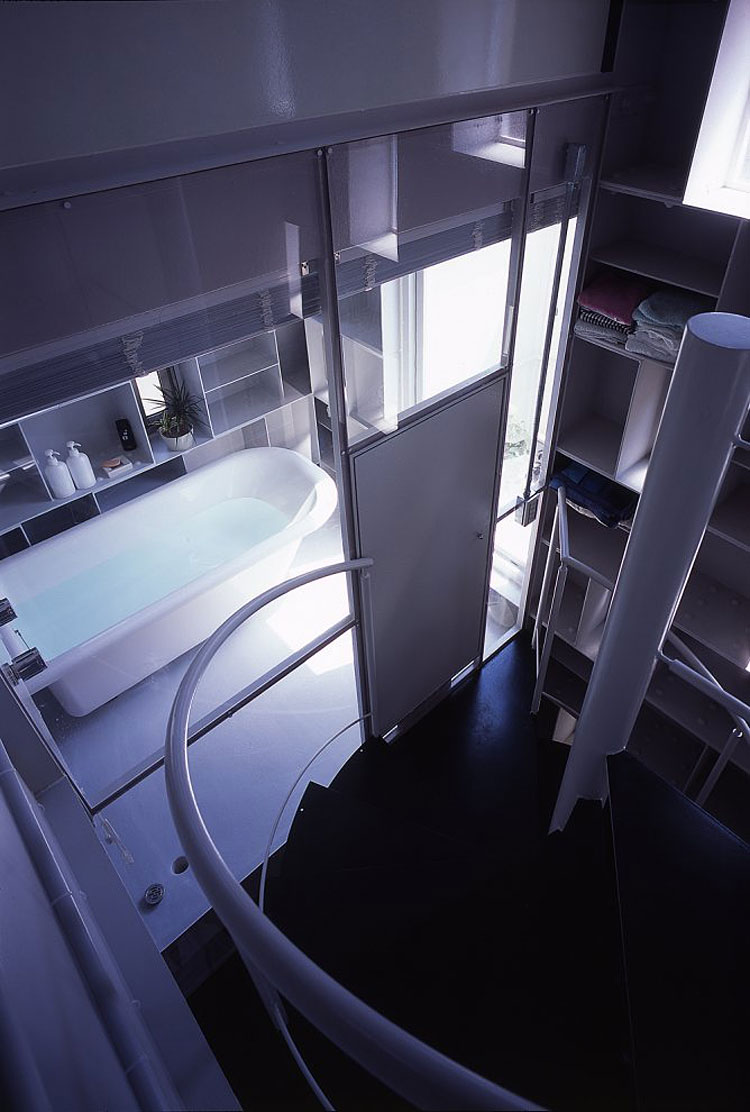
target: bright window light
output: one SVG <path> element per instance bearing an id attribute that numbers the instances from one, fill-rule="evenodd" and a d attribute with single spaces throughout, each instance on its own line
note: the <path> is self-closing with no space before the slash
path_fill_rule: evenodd
<path id="1" fill-rule="evenodd" d="M 164 404 L 161 394 L 161 385 L 158 372 L 156 371 L 139 377 L 135 380 L 141 402 L 147 418 L 160 413 L 164 410 Z"/>
<path id="2" fill-rule="evenodd" d="M 730 170 L 730 174 L 726 184 L 729 188 L 750 191 L 750 96 L 745 107 L 744 117 L 736 146 L 735 153 Z"/>
<path id="3" fill-rule="evenodd" d="M 685 204 L 750 219 L 750 65 L 750 4 L 745 0 L 731 0 L 684 197 Z"/>
<path id="4" fill-rule="evenodd" d="M 337 575 L 308 584 L 272 605 L 270 615 L 265 620 L 268 627 L 283 641 L 289 652 L 296 652 L 348 614 L 349 606 L 346 579 L 344 575 Z M 344 666 L 351 660 L 351 643 L 346 637 L 340 636 L 325 649 L 319 652 L 308 661 L 308 665 L 316 676 Z"/>
<path id="5" fill-rule="evenodd" d="M 510 239 L 428 268 L 423 272 L 422 327 L 422 400 L 432 397 L 500 364 L 501 358 L 510 255 Z"/>

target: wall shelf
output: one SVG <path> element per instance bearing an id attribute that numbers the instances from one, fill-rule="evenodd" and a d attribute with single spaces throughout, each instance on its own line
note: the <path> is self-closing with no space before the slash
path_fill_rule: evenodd
<path id="1" fill-rule="evenodd" d="M 688 256 L 656 245 L 637 241 L 622 240 L 597 248 L 591 252 L 591 260 L 660 282 L 718 298 L 721 288 L 724 270 L 720 264 Z"/>
<path id="2" fill-rule="evenodd" d="M 592 414 L 561 433 L 558 443 L 559 450 L 577 462 L 589 466 L 610 478 L 614 478 L 618 449 L 622 430 L 615 421 Z"/>
<path id="3" fill-rule="evenodd" d="M 161 464 L 192 451 L 196 448 L 208 443 L 213 439 L 209 432 L 194 430 L 194 443 L 193 447 L 186 449 L 184 453 L 176 453 L 170 449 L 161 437 L 158 432 L 149 435 L 150 446 L 153 457 L 156 464 Z"/>
<path id="4" fill-rule="evenodd" d="M 264 424 L 262 443 L 293 444 L 316 462 L 320 454 L 311 403 L 309 416 L 299 411 L 287 419 L 282 414 L 298 400 L 312 397 L 305 323 L 295 320 L 275 331 L 260 334 L 210 353 L 186 359 L 174 367 L 177 377 L 198 400 L 202 424 L 194 430 L 194 444 L 182 452 L 172 452 L 154 427 L 147 428 L 134 383 L 126 382 L 27 416 L 0 429 L 0 468 L 0 476 L 10 475 L 0 495 L 0 535 L 20 532 L 34 543 L 102 511 L 110 510 L 185 473 L 194 452 L 193 468 L 204 459 L 199 450 L 230 434 L 239 433 L 243 443 L 255 443 L 257 438 L 247 441 L 242 429 L 276 414 L 272 437 Z M 67 440 L 77 440 L 89 456 L 97 479 L 96 486 L 62 499 L 53 498 L 43 476 L 46 448 L 54 448 L 64 459 Z M 133 452 L 123 452 L 114 422 L 122 416 L 129 421 L 137 444 Z M 134 465 L 124 473 L 110 477 L 102 471 L 102 460 L 119 456 Z M 11 538 L 1 546 L 0 558 L 12 554 L 19 546 Z"/>
<path id="5" fill-rule="evenodd" d="M 279 356 L 274 332 L 267 332 L 197 357 L 200 373 L 206 393 L 240 380 L 273 366 L 278 366 Z"/>
<path id="6" fill-rule="evenodd" d="M 682 199 L 723 25 L 725 5 L 681 2 L 647 4 L 624 0 L 617 50 L 615 82 L 586 254 L 579 276 L 579 290 L 604 266 L 708 297 L 716 309 L 750 315 L 750 289 L 747 279 L 747 227 L 736 218 L 683 205 Z M 623 350 L 626 337 L 598 338 L 577 333 L 574 321 L 567 348 L 554 450 L 635 492 L 642 490 L 674 364 Z M 743 699 L 750 696 L 750 451 L 737 448 L 676 616 L 674 627 L 725 686 Z M 728 715 L 712 701 L 658 667 L 632 740 L 649 733 L 646 722 L 675 723 L 673 745 L 686 744 L 686 777 L 695 759 L 691 738 L 721 750 L 732 726 Z M 600 630 L 597 623 L 604 600 L 588 590 L 581 606 L 575 638 L 569 632 L 571 609 L 566 615 L 568 626 L 555 641 L 545 695 L 573 713 L 588 680 Z M 581 528 L 572 512 L 569 516 L 571 554 L 613 580 L 625 547 L 625 534 L 587 519 Z M 543 544 L 538 548 L 531 576 L 530 611 L 534 610 L 548 548 Z M 750 752 L 732 758 L 750 770 Z M 552 516 L 545 523 L 548 537 Z"/>
<path id="7" fill-rule="evenodd" d="M 607 529 L 591 518 L 580 513 L 569 507 L 567 515 L 570 554 L 576 559 L 595 570 L 613 583 L 617 575 L 629 534 L 622 529 Z M 545 545 L 549 543 L 556 500 L 548 498 L 543 538 Z"/>
<path id="8" fill-rule="evenodd" d="M 24 521 L 49 509 L 53 504 L 41 478 L 35 471 L 31 474 L 20 472 L 12 476 L 7 485 L 0 494 L 0 533 L 14 528 Z"/>
<path id="9" fill-rule="evenodd" d="M 19 426 L 15 423 L 0 429 L 0 474 L 24 469 L 33 464 L 33 458 Z"/>
<path id="10" fill-rule="evenodd" d="M 732 464 L 727 482 L 709 523 L 709 531 L 750 553 L 750 479 L 741 478 L 738 465 Z M 746 470 L 742 468 L 743 476 Z"/>
<path id="11" fill-rule="evenodd" d="M 661 165 L 652 163 L 628 166 L 609 171 L 600 182 L 601 188 L 614 193 L 620 193 L 667 203 L 681 203 L 685 186 L 686 174 L 680 167 Z"/>
<path id="12" fill-rule="evenodd" d="M 249 423 L 301 396 L 294 388 L 283 385 L 278 368 L 272 368 L 253 376 L 250 380 L 229 386 L 209 397 L 209 412 L 214 435 L 219 435 Z"/>
<path id="13" fill-rule="evenodd" d="M 115 483 L 94 492 L 95 498 L 101 512 L 105 512 L 124 504 L 141 495 L 160 488 L 167 483 L 187 474 L 182 454 L 177 454 L 174 458 L 160 465 L 144 469 L 134 476 L 130 477 L 128 482 Z"/>
<path id="14" fill-rule="evenodd" d="M 608 342 L 604 340 L 583 334 L 574 326 L 574 336 L 583 342 L 599 347 L 604 350 L 631 360 L 639 364 L 645 361 L 658 364 L 670 370 L 674 368 L 674 363 L 666 361 L 654 359 L 648 356 L 626 350 L 624 345 L 625 336 L 621 344 L 616 341 Z"/>
<path id="15" fill-rule="evenodd" d="M 746 669 L 750 661 L 750 599 L 731 589 L 714 578 L 698 570 L 694 570 L 688 582 L 675 618 L 674 627 L 689 634 L 702 644 L 706 645 L 741 669 Z"/>

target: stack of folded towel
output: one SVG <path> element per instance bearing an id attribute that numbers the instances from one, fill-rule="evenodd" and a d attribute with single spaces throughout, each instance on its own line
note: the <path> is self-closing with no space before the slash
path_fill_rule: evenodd
<path id="1" fill-rule="evenodd" d="M 638 277 L 615 271 L 600 271 L 578 297 L 579 313 L 574 332 L 586 338 L 621 344 L 632 329 L 634 311 L 653 288 L 653 284 Z"/>
<path id="2" fill-rule="evenodd" d="M 713 308 L 713 302 L 705 296 L 678 289 L 665 288 L 656 291 L 640 303 L 633 314 L 636 329 L 626 337 L 625 350 L 664 361 L 673 362 L 677 357 L 684 329 L 689 318 L 696 314 L 709 311 Z"/>

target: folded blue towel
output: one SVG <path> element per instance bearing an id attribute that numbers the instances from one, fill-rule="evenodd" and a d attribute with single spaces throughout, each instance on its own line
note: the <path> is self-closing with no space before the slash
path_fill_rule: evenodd
<path id="1" fill-rule="evenodd" d="M 581 464 L 571 462 L 552 476 L 549 485 L 551 489 L 556 489 L 561 485 L 565 487 L 566 502 L 578 511 L 594 518 L 610 529 L 632 520 L 637 504 L 637 496 Z"/>
<path id="2" fill-rule="evenodd" d="M 633 313 L 633 318 L 636 322 L 670 328 L 682 331 L 690 317 L 696 314 L 712 310 L 714 304 L 711 299 L 700 294 L 678 289 L 665 288 L 656 291 L 642 301 Z"/>

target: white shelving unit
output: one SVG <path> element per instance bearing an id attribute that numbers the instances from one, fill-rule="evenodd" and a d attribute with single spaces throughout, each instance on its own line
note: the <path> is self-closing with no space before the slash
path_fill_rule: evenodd
<path id="1" fill-rule="evenodd" d="M 0 559 L 175 479 L 186 472 L 186 462 L 204 446 L 289 409 L 311 393 L 309 364 L 303 322 L 292 323 L 214 351 L 185 360 L 175 366 L 175 373 L 198 400 L 202 416 L 194 431 L 194 446 L 181 453 L 172 452 L 156 430 L 147 425 L 133 380 L 26 416 L 0 429 Z M 71 439 L 81 443 L 91 460 L 97 480 L 96 486 L 62 499 L 54 498 L 44 478 L 45 452 L 49 447 L 66 456 L 65 443 Z M 294 410 L 293 422 L 275 421 L 270 430 L 264 426 L 263 443 L 282 443 L 284 427 L 295 427 L 295 440 L 304 440 L 314 461 L 320 460 L 312 410 Z M 115 422 L 123 418 L 129 422 L 135 438 L 135 449 L 127 453 L 122 449 Z M 101 468 L 104 460 L 119 456 L 133 464 L 124 474 L 108 477 Z M 299 432 L 300 420 L 310 426 L 305 437 Z"/>
<path id="2" fill-rule="evenodd" d="M 613 99 L 586 256 L 579 275 L 580 289 L 604 266 L 711 298 L 706 307 L 750 314 L 750 230 L 735 218 L 685 207 L 681 201 L 723 22 L 723 4 L 663 3 L 644 4 L 626 0 L 614 75 L 621 89 Z M 642 489 L 673 365 L 624 351 L 624 339 L 595 340 L 576 333 L 574 325 L 568 344 L 555 437 L 560 464 L 571 459 L 634 492 Z M 673 626 L 723 685 L 743 699 L 750 697 L 750 452 L 737 448 Z M 600 585 L 570 573 L 544 694 L 568 713 L 578 713 L 601 635 L 608 594 Z M 660 717 L 720 752 L 732 728 L 728 715 L 714 703 L 659 667 L 655 671 L 646 702 Z M 568 514 L 570 554 L 613 582 L 628 538 L 625 529 L 609 529 L 572 511 Z M 547 494 L 532 580 L 531 611 L 537 607 L 555 500 Z M 750 754 L 740 745 L 734 761 L 750 771 Z"/>
<path id="3" fill-rule="evenodd" d="M 618 351 L 613 347 L 591 343 L 576 334 L 573 339 L 570 361 L 576 372 L 567 376 L 558 435 L 558 449 L 569 457 L 637 491 L 641 489 L 670 377 L 670 366 L 645 358 L 632 359 L 631 354 Z"/>

